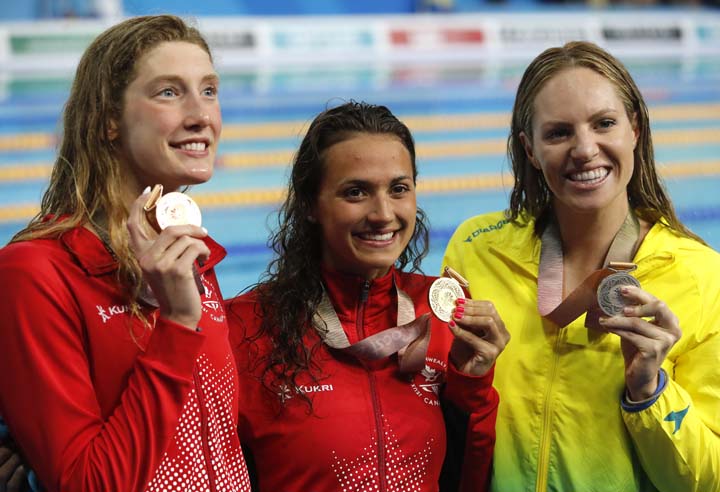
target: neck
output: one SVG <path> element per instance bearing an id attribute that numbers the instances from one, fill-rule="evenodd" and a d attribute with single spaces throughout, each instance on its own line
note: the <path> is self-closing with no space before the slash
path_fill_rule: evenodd
<path id="1" fill-rule="evenodd" d="M 622 205 L 610 210 L 602 210 L 580 213 L 558 207 L 555 212 L 563 246 L 564 263 L 569 264 L 580 264 L 586 267 L 595 269 L 601 267 L 613 240 L 626 218 L 629 208 L 628 203 L 623 201 Z"/>
<path id="2" fill-rule="evenodd" d="M 327 261 L 321 261 L 321 267 L 325 270 L 331 272 L 336 272 L 341 274 L 359 277 L 367 281 L 371 281 L 383 277 L 389 273 L 391 267 L 385 267 L 369 269 L 362 269 L 354 270 L 350 268 L 341 268 Z"/>

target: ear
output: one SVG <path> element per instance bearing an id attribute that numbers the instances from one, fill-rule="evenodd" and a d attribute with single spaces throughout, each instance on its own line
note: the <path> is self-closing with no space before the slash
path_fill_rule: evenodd
<path id="1" fill-rule="evenodd" d="M 109 122 L 107 136 L 110 141 L 113 141 L 117 139 L 119 135 L 119 131 L 117 123 L 112 118 Z"/>
<path id="2" fill-rule="evenodd" d="M 527 157 L 530 162 L 535 169 L 541 170 L 540 166 L 535 158 L 532 148 L 532 143 L 530 139 L 525 132 L 520 132 L 519 136 Z"/>
<path id="3" fill-rule="evenodd" d="M 634 112 L 631 117 L 631 123 L 634 137 L 633 138 L 633 148 L 635 149 L 639 137 L 639 133 L 638 122 L 637 112 Z"/>
<path id="4" fill-rule="evenodd" d="M 312 224 L 318 224 L 317 206 L 318 205 L 314 204 L 310 207 L 310 211 L 306 217 L 307 221 Z"/>

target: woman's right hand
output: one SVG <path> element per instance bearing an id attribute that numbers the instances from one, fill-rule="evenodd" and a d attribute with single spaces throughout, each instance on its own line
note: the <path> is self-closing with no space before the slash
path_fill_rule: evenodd
<path id="1" fill-rule="evenodd" d="M 144 206 L 148 197 L 147 191 L 136 199 L 131 208 L 127 224 L 130 246 L 138 261 L 145 280 L 152 290 L 159 304 L 160 316 L 164 318 L 192 329 L 196 329 L 202 314 L 201 302 L 193 268 L 195 260 L 205 261 L 210 255 L 209 249 L 201 239 L 207 236 L 207 231 L 203 228 L 191 225 L 173 226 L 168 227 L 158 234 L 152 227 L 145 216 Z"/>

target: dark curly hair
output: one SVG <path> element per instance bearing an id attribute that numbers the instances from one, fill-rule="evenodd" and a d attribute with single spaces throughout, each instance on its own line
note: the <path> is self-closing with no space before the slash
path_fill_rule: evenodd
<path id="1" fill-rule="evenodd" d="M 312 318 L 321 300 L 323 289 L 321 275 L 322 234 L 318 224 L 308 220 L 319 193 L 324 171 L 324 155 L 329 148 L 358 134 L 384 134 L 396 136 L 410 153 L 414 182 L 417 177 L 417 171 L 414 141 L 409 129 L 384 106 L 351 101 L 321 113 L 313 120 L 294 158 L 287 196 L 281 207 L 278 219 L 278 228 L 268 241 L 275 254 L 257 289 L 259 315 L 262 319 L 258 337 L 269 337 L 273 350 L 258 361 L 263 366 L 263 380 L 270 390 L 284 384 L 294 389 L 299 373 L 308 372 L 315 381 L 319 376 L 313 369 L 313 354 L 319 346 L 305 347 L 304 336 L 312 327 Z M 402 269 L 410 265 L 410 271 L 420 271 L 420 262 L 428 253 L 428 227 L 425 212 L 417 208 L 415 229 L 408 244 L 396 262 L 396 267 Z"/>

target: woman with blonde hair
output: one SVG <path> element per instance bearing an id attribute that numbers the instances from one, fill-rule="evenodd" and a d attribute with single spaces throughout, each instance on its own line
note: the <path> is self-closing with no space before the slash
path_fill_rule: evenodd
<path id="1" fill-rule="evenodd" d="M 157 233 L 145 216 L 149 186 L 160 184 L 169 192 L 210 179 L 221 129 L 217 76 L 207 43 L 198 31 L 172 15 L 131 18 L 108 29 L 92 42 L 80 61 L 65 110 L 62 141 L 40 212 L 0 253 L 0 277 L 8 287 L 0 300 L 2 357 L 0 361 L 0 411 L 25 458 L 47 490 L 97 491 L 210 490 L 249 490 L 249 482 L 236 430 L 238 395 L 236 371 L 227 339 L 227 326 L 213 267 L 226 255 L 199 225 L 171 225 Z"/>
<path id="2" fill-rule="evenodd" d="M 501 396 L 491 489 L 501 491 L 699 491 L 720 490 L 720 365 L 716 364 L 720 346 L 720 256 L 679 222 L 655 166 L 647 105 L 629 73 L 615 57 L 591 43 L 575 42 L 544 51 L 531 62 L 519 83 L 507 148 L 515 180 L 508 210 L 472 217 L 459 227 L 448 244 L 444 261 L 470 280 L 472 295 L 485 295 L 493 300 L 513 339 L 497 362 L 495 383 Z"/>

